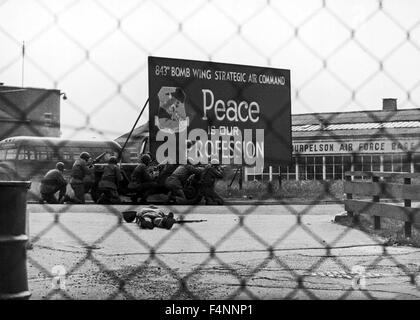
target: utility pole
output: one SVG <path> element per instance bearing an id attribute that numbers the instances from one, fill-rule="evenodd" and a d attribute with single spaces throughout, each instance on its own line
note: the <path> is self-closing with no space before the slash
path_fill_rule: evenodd
<path id="1" fill-rule="evenodd" d="M 25 60 L 25 43 L 23 40 L 22 49 L 22 73 L 21 77 L 22 83 L 21 85 L 23 89 L 24 86 L 24 76 Z"/>

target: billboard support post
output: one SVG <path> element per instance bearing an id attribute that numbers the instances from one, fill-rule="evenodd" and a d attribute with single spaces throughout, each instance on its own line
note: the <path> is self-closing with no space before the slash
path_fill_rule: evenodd
<path id="1" fill-rule="evenodd" d="M 141 111 L 132 128 L 121 150 L 119 156 L 120 162 L 121 164 L 122 159 L 122 155 L 128 142 L 131 137 L 131 136 L 137 125 L 137 124 L 141 117 L 144 112 L 145 109 L 149 102 L 149 98 L 148 98 L 145 103 Z"/>
<path id="2" fill-rule="evenodd" d="M 240 170 L 239 181 L 239 190 L 242 190 L 243 186 L 243 167 L 241 166 L 239 170 Z"/>

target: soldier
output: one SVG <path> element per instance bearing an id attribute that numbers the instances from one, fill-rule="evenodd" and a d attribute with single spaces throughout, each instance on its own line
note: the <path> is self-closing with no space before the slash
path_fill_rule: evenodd
<path id="1" fill-rule="evenodd" d="M 135 196 L 132 197 L 132 201 L 137 202 L 138 197 L 142 197 L 141 198 L 140 202 L 143 203 L 147 202 L 147 198 L 150 194 L 154 193 L 158 186 L 157 182 L 153 181 L 152 177 L 148 171 L 149 165 L 152 159 L 149 154 L 143 154 L 140 158 L 141 163 L 135 168 L 131 176 L 131 182 L 129 183 L 128 188 L 135 192 Z"/>
<path id="2" fill-rule="evenodd" d="M 79 159 L 76 160 L 72 167 L 70 184 L 74 192 L 74 198 L 70 198 L 69 202 L 81 204 L 85 204 L 85 193 L 88 193 L 92 186 L 93 182 L 92 174 L 88 166 L 89 164 L 89 160 L 91 159 L 90 154 L 86 152 L 81 152 Z"/>
<path id="3" fill-rule="evenodd" d="M 64 167 L 64 163 L 58 162 L 55 167 L 56 168 L 49 171 L 44 177 L 41 182 L 40 191 L 42 199 L 39 203 L 44 203 L 44 201 L 50 204 L 54 204 L 63 203 L 66 193 L 66 189 L 67 183 L 63 176 Z M 58 201 L 55 195 L 59 190 L 59 194 Z"/>
<path id="4" fill-rule="evenodd" d="M 189 177 L 194 174 L 199 175 L 202 170 L 203 169 L 197 168 L 190 164 L 185 165 L 181 165 L 175 169 L 175 171 L 166 179 L 165 183 L 165 187 L 170 190 L 171 193 L 170 198 L 175 198 L 177 203 L 186 203 L 187 199 L 183 190 L 183 188 Z"/>
<path id="5" fill-rule="evenodd" d="M 145 229 L 152 229 L 155 227 L 167 229 L 171 229 L 176 220 L 174 218 L 174 214 L 170 211 L 167 215 L 162 210 L 155 206 L 149 206 L 141 209 L 141 211 L 137 214 L 135 222 L 139 225 L 140 228 Z"/>
<path id="6" fill-rule="evenodd" d="M 220 179 L 223 178 L 223 168 L 216 164 L 211 164 L 206 166 L 203 173 L 201 175 L 199 183 L 200 187 L 200 193 L 205 199 L 205 203 L 206 205 L 211 202 L 215 202 L 218 204 L 222 205 L 224 202 L 220 195 L 214 190 L 216 181 L 216 179 Z"/>
<path id="7" fill-rule="evenodd" d="M 120 169 L 117 165 L 118 161 L 115 156 L 111 156 L 108 161 L 108 165 L 104 169 L 104 171 L 98 186 L 101 193 L 101 195 L 97 202 L 99 204 L 116 204 L 121 202 L 118 192 L 119 183 L 122 179 L 122 177 Z"/>
<path id="8" fill-rule="evenodd" d="M 165 182 L 168 177 L 175 171 L 178 166 L 177 164 L 173 164 L 165 163 L 167 164 L 159 165 L 160 168 L 159 173 L 159 175 L 157 181 L 159 185 L 165 188 Z"/>

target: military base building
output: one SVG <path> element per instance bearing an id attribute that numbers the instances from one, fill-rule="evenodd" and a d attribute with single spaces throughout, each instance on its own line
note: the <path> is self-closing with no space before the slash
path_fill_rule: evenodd
<path id="1" fill-rule="evenodd" d="M 60 96 L 64 94 L 59 91 L 60 90 L 9 86 L 6 86 L 0 83 L 0 141 L 6 138 L 14 136 L 31 136 L 56 137 L 60 137 Z"/>
<path id="2" fill-rule="evenodd" d="M 293 149 L 291 165 L 278 167 L 256 168 L 245 168 L 244 181 L 256 180 L 269 181 L 278 179 L 287 180 L 334 180 L 343 179 L 346 171 L 414 172 L 420 172 L 420 109 L 397 109 L 397 99 L 383 99 L 383 109 L 378 111 L 367 111 L 332 113 L 302 114 L 292 115 L 292 139 Z"/>

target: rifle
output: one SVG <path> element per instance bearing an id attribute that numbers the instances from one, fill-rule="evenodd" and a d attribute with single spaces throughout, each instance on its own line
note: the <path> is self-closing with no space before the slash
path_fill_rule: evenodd
<path id="1" fill-rule="evenodd" d="M 189 219 L 191 220 L 176 220 L 175 223 L 178 224 L 190 223 L 194 223 L 207 222 L 207 220 L 193 220 Z"/>
<path id="2" fill-rule="evenodd" d="M 106 151 L 100 154 L 100 155 L 93 159 L 92 163 L 90 164 L 90 168 L 91 167 L 95 164 L 99 162 L 105 155 L 106 154 L 108 153 Z"/>

